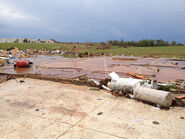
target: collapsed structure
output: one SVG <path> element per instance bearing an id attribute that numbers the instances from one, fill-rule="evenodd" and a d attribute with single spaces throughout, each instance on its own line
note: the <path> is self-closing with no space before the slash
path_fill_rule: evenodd
<path id="1" fill-rule="evenodd" d="M 170 107 L 176 105 L 180 106 L 184 106 L 184 101 L 181 100 L 184 99 L 185 88 L 185 84 L 184 80 L 179 80 L 175 82 L 169 83 L 162 83 L 156 80 L 156 74 L 160 73 L 160 70 L 172 69 L 172 68 L 176 69 L 179 73 L 183 73 L 184 63 L 178 67 L 176 61 L 181 62 L 184 60 L 176 59 L 172 59 L 173 62 L 171 62 L 165 65 L 156 65 L 154 60 L 152 61 L 153 65 L 149 64 L 142 63 L 143 62 L 141 58 L 127 57 L 107 57 L 99 58 L 99 60 L 87 59 L 79 59 L 76 62 L 73 58 L 70 62 L 68 59 L 64 59 L 60 62 L 56 61 L 62 57 L 46 57 L 45 61 L 41 65 L 42 61 L 37 63 L 37 60 L 40 61 L 39 56 L 40 55 L 48 54 L 48 52 L 42 50 L 38 51 L 34 49 L 30 49 L 22 51 L 20 51 L 16 48 L 9 51 L 1 51 L 0 54 L 1 75 L 3 81 L 6 80 L 5 76 L 9 79 L 13 78 L 14 80 L 18 77 L 25 77 L 55 81 L 67 83 L 72 83 L 80 85 L 87 85 L 104 89 L 108 92 L 114 95 L 123 95 L 130 98 L 133 98 L 151 103 L 160 106 L 166 107 Z M 150 69 L 155 74 L 147 75 L 142 73 L 149 72 L 144 69 L 140 70 L 140 74 L 129 72 L 132 70 L 136 67 L 137 68 L 138 66 L 142 67 L 146 67 Z M 61 51 L 56 51 L 52 54 L 61 54 Z M 31 69 L 32 62 L 28 61 L 33 60 L 34 65 Z M 106 58 L 108 62 L 108 66 L 105 62 Z M 123 70 L 127 71 L 130 70 L 130 71 L 125 73 L 124 74 Z M 25 70 L 20 68 L 31 68 Z M 18 68 L 16 69 L 13 68 L 13 65 Z M 119 76 L 123 74 L 124 78 Z M 178 90 L 179 94 L 175 95 Z M 38 57 L 31 58 L 36 55 Z M 109 74 L 109 78 L 107 78 L 107 74 Z M 139 59 L 141 63 L 137 62 Z M 115 70 L 118 74 L 114 73 Z M 169 61 L 165 59 L 166 60 L 162 62 Z M 91 65 L 95 65 L 94 67 Z"/>

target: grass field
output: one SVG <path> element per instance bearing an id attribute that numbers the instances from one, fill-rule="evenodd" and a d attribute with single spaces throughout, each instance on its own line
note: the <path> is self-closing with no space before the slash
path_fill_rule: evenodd
<path id="1" fill-rule="evenodd" d="M 88 52 L 92 53 L 96 55 L 96 53 L 102 53 L 102 52 L 106 55 L 121 55 L 123 54 L 129 56 L 131 55 L 136 56 L 141 56 L 148 57 L 153 56 L 166 57 L 170 57 L 185 58 L 185 46 L 173 46 L 155 47 L 130 47 L 126 48 L 115 46 L 113 46 L 108 49 L 100 49 L 99 50 L 100 46 L 92 46 L 80 45 L 79 48 L 78 53 L 84 53 Z M 44 44 L 38 43 L 40 44 L 21 43 L 0 43 L 0 49 L 5 49 L 12 48 L 16 47 L 21 50 L 32 48 L 34 48 L 38 50 L 44 49 L 51 50 L 55 50 L 60 49 L 64 51 L 71 51 L 74 44 Z M 70 56 L 71 58 L 71 55 Z"/>
<path id="2" fill-rule="evenodd" d="M 88 50 L 82 50 L 79 52 L 92 52 L 90 53 L 104 52 L 105 55 L 109 55 L 112 54 L 113 56 L 116 55 L 121 55 L 123 54 L 127 56 L 131 56 L 131 55 L 135 56 L 150 57 L 155 56 L 164 57 L 168 57 L 185 58 L 185 46 L 171 46 L 155 47 L 135 47 L 121 48 L 117 46 L 113 46 L 111 49 L 107 49 L 101 50 L 93 49 L 86 51 Z"/>

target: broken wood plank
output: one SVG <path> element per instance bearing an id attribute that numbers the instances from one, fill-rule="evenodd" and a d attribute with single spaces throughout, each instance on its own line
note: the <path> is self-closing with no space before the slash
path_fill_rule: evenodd
<path id="1" fill-rule="evenodd" d="M 135 61 L 139 59 L 135 58 L 122 58 L 118 57 L 116 58 L 112 58 L 113 60 L 117 60 L 130 61 Z"/>
<path id="2" fill-rule="evenodd" d="M 94 87 L 94 85 L 92 81 L 81 80 L 75 79 L 63 78 L 49 75 L 33 74 L 12 74 L 4 73 L 0 73 L 0 75 L 9 75 L 13 78 L 20 78 L 24 77 L 36 79 L 45 80 L 59 82 L 65 83 L 69 83 L 77 85 L 82 85 L 82 86 L 86 85 L 87 86 Z"/>
<path id="3" fill-rule="evenodd" d="M 182 96 L 176 96 L 177 99 L 185 99 L 185 95 L 180 95 Z"/>
<path id="4" fill-rule="evenodd" d="M 185 61 L 185 59 L 167 59 L 170 61 Z"/>
<path id="5" fill-rule="evenodd" d="M 148 79 L 143 76 L 137 74 L 131 73 L 133 72 L 128 72 L 127 74 L 136 78 L 146 80 Z"/>

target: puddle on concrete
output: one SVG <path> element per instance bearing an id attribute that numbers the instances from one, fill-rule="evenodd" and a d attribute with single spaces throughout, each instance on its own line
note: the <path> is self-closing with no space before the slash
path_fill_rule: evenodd
<path id="1" fill-rule="evenodd" d="M 157 80 L 162 82 L 173 81 L 177 79 L 181 79 L 185 80 L 185 70 L 180 68 L 185 67 L 185 61 L 172 61 L 166 58 L 152 58 L 130 57 L 103 57 L 81 58 L 65 58 L 61 56 L 50 56 L 43 55 L 27 59 L 34 63 L 33 67 L 28 69 L 14 69 L 12 65 L 0 68 L 0 72 L 9 73 L 15 73 L 19 74 L 28 73 L 37 73 L 45 75 L 49 75 L 66 78 L 74 78 L 82 75 L 87 74 L 89 78 L 98 79 L 105 79 L 108 73 L 113 72 L 118 73 L 122 77 L 128 77 L 127 74 L 129 72 L 137 73 L 149 78 L 153 78 L 155 74 Z"/>

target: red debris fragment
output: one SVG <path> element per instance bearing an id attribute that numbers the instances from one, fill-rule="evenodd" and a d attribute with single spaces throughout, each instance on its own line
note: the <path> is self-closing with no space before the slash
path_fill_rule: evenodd
<path id="1" fill-rule="evenodd" d="M 185 99 L 185 95 L 180 95 L 182 96 L 176 96 L 177 99 Z"/>

